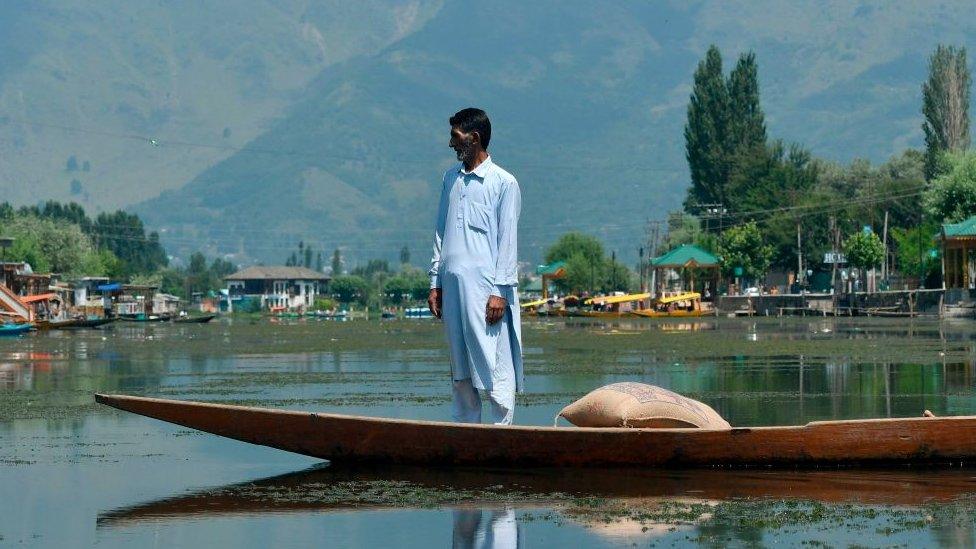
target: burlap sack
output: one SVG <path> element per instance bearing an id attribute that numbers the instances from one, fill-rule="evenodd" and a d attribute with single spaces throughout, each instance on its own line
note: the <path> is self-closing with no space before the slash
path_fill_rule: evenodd
<path id="1" fill-rule="evenodd" d="M 563 409 L 557 417 L 561 416 L 574 425 L 581 427 L 683 428 L 730 429 L 730 425 L 717 412 L 705 404 L 656 386 L 633 382 L 624 382 L 609 385 L 596 389 Z"/>

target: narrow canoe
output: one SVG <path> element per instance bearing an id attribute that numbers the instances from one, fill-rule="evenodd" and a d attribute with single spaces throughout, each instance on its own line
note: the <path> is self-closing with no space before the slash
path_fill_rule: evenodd
<path id="1" fill-rule="evenodd" d="M 735 428 L 728 430 L 595 428 L 476 425 L 368 417 L 259 408 L 129 396 L 95 394 L 95 401 L 123 410 L 238 440 L 337 462 L 415 464 L 419 465 L 540 466 L 578 467 L 589 466 L 693 467 L 774 465 L 783 466 L 924 464 L 957 466 L 976 463 L 976 416 L 855 420 L 815 422 L 799 426 Z"/>
<path id="2" fill-rule="evenodd" d="M 216 318 L 217 314 L 209 314 L 207 315 L 194 316 L 178 317 L 173 317 L 173 323 L 207 323 Z"/>

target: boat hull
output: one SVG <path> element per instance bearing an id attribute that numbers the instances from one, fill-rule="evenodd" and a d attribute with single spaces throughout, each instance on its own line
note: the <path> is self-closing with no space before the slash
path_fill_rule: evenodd
<path id="1" fill-rule="evenodd" d="M 959 466 L 976 463 L 976 416 L 814 422 L 803 426 L 738 428 L 727 430 L 594 428 L 477 425 L 391 419 L 258 408 L 128 396 L 98 394 L 95 401 L 120 409 L 237 440 L 337 462 L 436 465 L 599 467 L 633 466 L 648 467 L 882 465 L 903 463 Z"/>

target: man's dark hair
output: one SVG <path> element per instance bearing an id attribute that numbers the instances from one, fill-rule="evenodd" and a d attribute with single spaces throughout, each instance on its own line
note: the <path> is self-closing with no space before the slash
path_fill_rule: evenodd
<path id="1" fill-rule="evenodd" d="M 477 108 L 465 108 L 453 115 L 449 121 L 452 128 L 456 127 L 465 133 L 471 133 L 473 130 L 479 134 L 482 147 L 487 151 L 491 135 L 491 124 L 486 112 Z"/>

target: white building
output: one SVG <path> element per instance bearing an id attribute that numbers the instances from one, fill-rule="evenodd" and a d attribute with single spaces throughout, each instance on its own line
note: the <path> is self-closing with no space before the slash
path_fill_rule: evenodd
<path id="1" fill-rule="evenodd" d="M 311 308 L 317 295 L 324 291 L 330 279 L 328 275 L 303 267 L 273 267 L 255 266 L 244 269 L 225 278 L 231 299 L 240 296 L 260 298 L 262 308 L 305 309 Z"/>

